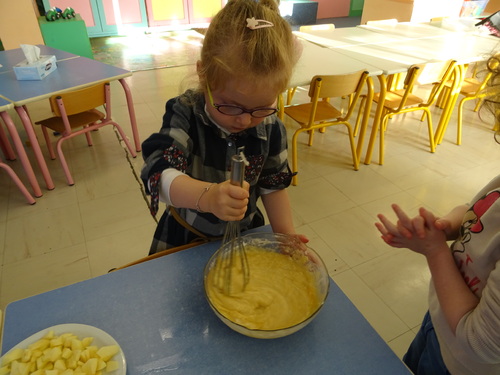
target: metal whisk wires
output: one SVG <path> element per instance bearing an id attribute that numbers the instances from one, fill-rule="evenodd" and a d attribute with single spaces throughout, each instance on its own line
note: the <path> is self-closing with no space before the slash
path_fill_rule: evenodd
<path id="1" fill-rule="evenodd" d="M 227 221 L 225 232 L 222 241 L 222 246 L 216 261 L 214 276 L 215 277 L 214 284 L 222 290 L 224 294 L 228 295 L 235 292 L 243 292 L 249 280 L 249 269 L 248 262 L 243 241 L 240 236 L 240 221 Z M 244 147 L 238 148 L 238 154 L 233 156 L 231 162 L 231 175 L 230 180 L 232 185 L 242 186 L 244 177 L 245 165 L 247 162 L 243 152 Z"/>

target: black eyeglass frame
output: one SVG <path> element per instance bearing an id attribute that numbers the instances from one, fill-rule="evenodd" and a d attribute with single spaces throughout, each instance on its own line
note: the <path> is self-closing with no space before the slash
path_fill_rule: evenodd
<path id="1" fill-rule="evenodd" d="M 237 105 L 229 104 L 218 104 L 214 103 L 212 94 L 209 86 L 207 82 L 207 91 L 210 103 L 217 111 L 225 115 L 230 116 L 238 116 L 244 113 L 249 113 L 252 117 L 257 118 L 264 118 L 272 115 L 278 112 L 280 108 L 266 107 L 262 107 L 256 108 L 249 110 Z M 238 113 L 229 113 L 224 111 L 224 108 L 233 109 L 238 111 Z M 260 111 L 265 111 L 270 112 L 263 115 L 255 115 L 255 113 Z"/>

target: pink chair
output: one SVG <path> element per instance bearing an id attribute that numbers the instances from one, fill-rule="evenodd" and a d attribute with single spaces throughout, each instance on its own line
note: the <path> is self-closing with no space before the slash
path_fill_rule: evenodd
<path id="1" fill-rule="evenodd" d="M 74 185 L 74 181 L 71 174 L 62 150 L 62 144 L 65 140 L 81 134 L 85 134 L 89 146 L 93 146 L 90 132 L 107 125 L 112 125 L 118 131 L 128 150 L 133 157 L 136 158 L 136 153 L 131 146 L 129 141 L 126 135 L 120 126 L 112 120 L 111 115 L 110 86 L 108 81 L 89 87 L 53 96 L 50 99 L 51 109 L 55 116 L 50 118 L 35 122 L 35 124 L 42 126 L 42 130 L 51 158 L 56 159 L 55 155 L 47 129 L 48 128 L 62 135 L 56 144 L 58 155 L 69 185 Z M 96 107 L 104 106 L 105 114 L 95 108 Z"/>

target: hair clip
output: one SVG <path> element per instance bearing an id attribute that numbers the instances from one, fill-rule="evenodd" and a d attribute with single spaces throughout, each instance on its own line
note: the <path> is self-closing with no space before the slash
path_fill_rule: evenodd
<path id="1" fill-rule="evenodd" d="M 255 19 L 255 17 L 251 17 L 253 18 L 248 18 L 246 19 L 247 23 L 247 27 L 252 30 L 260 29 L 261 28 L 272 27 L 275 25 L 271 22 L 266 20 L 260 19 Z"/>

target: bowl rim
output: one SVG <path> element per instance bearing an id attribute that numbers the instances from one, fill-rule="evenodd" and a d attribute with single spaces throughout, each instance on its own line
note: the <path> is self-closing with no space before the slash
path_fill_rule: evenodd
<path id="1" fill-rule="evenodd" d="M 206 279 L 208 274 L 208 268 L 214 258 L 222 247 L 222 246 L 213 253 L 207 262 L 204 268 L 204 275 L 203 279 L 204 283 L 204 294 L 211 308 L 215 311 L 219 318 L 222 317 L 224 318 L 223 322 L 227 325 L 226 320 L 232 324 L 249 332 L 272 333 L 276 333 L 287 330 L 291 330 L 290 335 L 298 331 L 292 329 L 301 325 L 305 326 L 310 323 L 323 307 L 329 295 L 331 279 L 326 265 L 320 255 L 313 249 L 306 244 L 302 243 L 306 248 L 312 252 L 321 263 L 322 268 L 325 270 L 327 279 L 325 295 L 323 299 L 316 309 L 309 316 L 298 323 L 288 327 L 275 329 L 253 329 L 232 321 L 221 313 L 213 304 L 208 296 Z M 298 242 L 300 242 L 295 236 L 280 233 L 268 232 L 255 232 L 241 236 L 242 238 L 246 238 L 262 236 L 271 236 L 292 239 Z M 278 336 L 283 337 L 288 335 Z M 238 331 L 236 332 L 240 333 L 242 332 Z M 231 326 L 230 328 L 234 330 Z"/>

